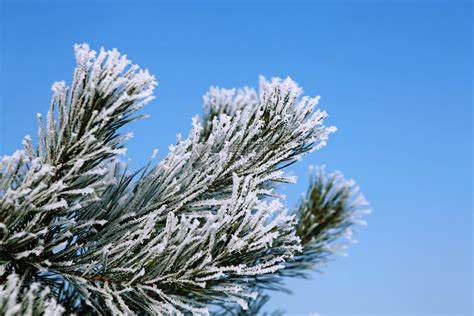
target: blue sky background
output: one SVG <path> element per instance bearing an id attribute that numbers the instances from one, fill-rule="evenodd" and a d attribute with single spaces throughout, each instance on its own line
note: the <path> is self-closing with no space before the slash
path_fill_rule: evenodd
<path id="1" fill-rule="evenodd" d="M 291 170 L 300 177 L 299 183 L 285 188 L 289 206 L 294 205 L 301 192 L 306 189 L 308 164 L 326 164 L 329 170 L 338 169 L 357 180 L 373 208 L 373 214 L 367 218 L 368 226 L 357 235 L 359 243 L 349 249 L 349 257 L 337 257 L 321 275 L 315 273 L 313 280 L 289 280 L 287 284 L 294 294 L 273 294 L 269 309 L 283 308 L 291 314 L 315 312 L 331 315 L 346 314 L 390 314 L 397 315 L 470 314 L 472 310 L 472 62 L 472 3 L 459 1 L 275 2 L 195 2 L 191 3 L 113 2 L 28 2 L 3 0 L 1 5 L 0 154 L 7 154 L 19 147 L 23 136 L 36 133 L 35 113 L 48 110 L 51 83 L 58 80 L 70 81 L 74 64 L 72 44 L 87 42 L 93 47 L 118 48 L 138 64 L 149 69 L 158 79 L 157 99 L 145 109 L 152 118 L 132 125 L 136 137 L 129 142 L 129 155 L 135 168 L 144 163 L 154 147 L 159 149 L 162 158 L 178 132 L 187 133 L 192 115 L 201 112 L 201 97 L 210 85 L 229 87 L 257 84 L 258 75 L 273 76 L 290 76 L 300 83 L 309 95 L 322 94 L 321 107 L 331 115 L 327 122 L 339 127 L 326 148 L 309 156 Z"/>

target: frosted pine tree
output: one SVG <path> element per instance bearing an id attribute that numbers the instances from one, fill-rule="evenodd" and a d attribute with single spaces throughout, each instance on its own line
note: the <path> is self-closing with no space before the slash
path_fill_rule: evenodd
<path id="1" fill-rule="evenodd" d="M 53 84 L 50 108 L 45 116 L 38 114 L 38 134 L 35 142 L 28 136 L 24 137 L 23 148 L 0 161 L 0 315 L 112 314 L 117 315 L 146 314 L 158 315 L 201 314 L 219 314 L 252 315 L 258 313 L 272 290 L 282 290 L 284 277 L 304 277 L 313 269 L 320 269 L 332 253 L 340 250 L 340 237 L 350 238 L 353 226 L 368 209 L 354 182 L 346 180 L 338 173 L 327 174 L 320 168 L 314 171 L 308 191 L 295 210 L 289 211 L 282 204 L 283 196 L 276 192 L 277 183 L 295 183 L 295 178 L 285 174 L 284 169 L 305 155 L 326 145 L 328 137 L 336 128 L 324 126 L 325 113 L 317 108 L 318 98 L 303 97 L 301 88 L 290 79 L 260 79 L 259 91 L 250 88 L 230 89 L 211 88 L 204 97 L 204 117 L 194 117 L 188 137 L 171 146 L 168 155 L 158 163 L 150 161 L 141 172 L 130 173 L 119 158 L 125 150 L 124 143 L 130 136 L 119 134 L 122 126 L 142 117 L 137 112 L 152 99 L 156 82 L 154 77 L 114 50 L 96 53 L 85 44 L 74 46 L 77 63 L 70 88 L 63 81 Z"/>

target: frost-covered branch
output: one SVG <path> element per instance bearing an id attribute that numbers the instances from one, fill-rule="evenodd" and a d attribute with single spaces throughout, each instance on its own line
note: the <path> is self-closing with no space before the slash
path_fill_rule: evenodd
<path id="1" fill-rule="evenodd" d="M 28 135 L 23 141 L 24 149 L 2 159 L 0 163 L 0 261 L 6 264 L 7 271 L 14 272 L 28 268 L 42 269 L 60 267 L 67 264 L 60 259 L 58 252 L 74 243 L 75 235 L 81 230 L 93 230 L 104 223 L 103 215 L 98 209 L 90 220 L 84 220 L 79 209 L 99 199 L 101 194 L 114 180 L 110 173 L 112 158 L 124 151 L 123 142 L 127 137 L 116 133 L 119 127 L 137 118 L 134 113 L 151 100 L 153 88 L 156 84 L 154 78 L 145 71 L 139 69 L 116 51 L 101 51 L 98 55 L 86 45 L 75 45 L 77 65 L 70 89 L 63 82 L 55 83 L 52 88 L 53 92 L 50 109 L 46 116 L 46 124 L 38 114 L 39 124 L 37 147 Z"/>
<path id="2" fill-rule="evenodd" d="M 180 141 L 170 149 L 170 154 L 152 170 L 143 176 L 122 199 L 122 203 L 110 207 L 108 214 L 116 213 L 115 220 L 109 220 L 81 257 L 74 259 L 75 265 L 63 269 L 75 283 L 85 283 L 89 291 L 100 297 L 93 304 L 97 308 L 106 304 L 115 304 L 116 311 L 126 313 L 129 308 L 145 308 L 145 312 L 160 313 L 179 310 L 205 313 L 209 302 L 218 301 L 236 302 L 245 307 L 254 294 L 247 285 L 255 276 L 277 272 L 300 248 L 294 229 L 294 216 L 288 216 L 278 199 L 264 200 L 264 196 L 272 196 L 271 183 L 275 181 L 290 181 L 280 169 L 285 164 L 317 146 L 323 145 L 332 129 L 322 126 L 325 113 L 313 110 L 317 101 L 307 98 L 299 99 L 302 90 L 290 79 L 267 82 L 262 79 L 260 97 L 256 98 L 251 90 L 246 90 L 245 102 L 231 90 L 210 90 L 212 95 L 231 95 L 233 111 L 212 116 L 206 115 L 206 130 L 196 117 L 188 139 Z M 206 96 L 206 109 L 217 106 L 209 104 L 210 95 Z"/>
<path id="3" fill-rule="evenodd" d="M 150 164 L 139 174 L 130 173 L 114 157 L 123 151 L 125 136 L 118 134 L 118 128 L 137 118 L 136 111 L 151 100 L 156 80 L 145 71 L 141 71 L 115 50 L 96 53 L 86 45 L 76 46 L 77 67 L 70 90 L 64 83 L 53 84 L 53 99 L 44 125 L 41 118 L 37 147 L 26 137 L 23 150 L 3 159 L 0 166 L 0 283 L 0 301 L 15 309 L 38 286 L 52 289 L 48 296 L 57 299 L 57 312 L 129 315 L 134 314 L 176 315 L 181 313 L 208 314 L 210 306 L 239 305 L 247 314 L 260 309 L 266 299 L 261 289 L 280 289 L 279 277 L 299 275 L 328 253 L 327 246 L 353 223 L 355 204 L 350 204 L 353 194 L 347 183 L 334 176 L 316 178 L 298 212 L 292 215 L 285 209 L 275 188 L 278 182 L 295 182 L 294 178 L 285 174 L 283 169 L 298 160 L 302 155 L 322 147 L 335 128 L 324 126 L 325 112 L 317 108 L 318 98 L 303 97 L 301 88 L 291 79 L 261 79 L 259 93 L 250 88 L 236 90 L 213 88 L 204 96 L 204 116 L 193 118 L 191 131 L 185 140 L 180 137 L 164 159 L 155 165 Z M 13 283 L 18 290 L 10 290 Z"/>
<path id="4" fill-rule="evenodd" d="M 301 241 L 302 250 L 295 255 L 292 260 L 286 263 L 284 268 L 279 270 L 274 274 L 259 276 L 252 282 L 254 290 L 259 293 L 259 299 L 253 302 L 248 310 L 244 310 L 239 305 L 227 306 L 220 305 L 222 314 L 229 313 L 242 316 L 249 315 L 249 309 L 254 314 L 259 314 L 268 300 L 268 294 L 263 294 L 265 290 L 282 291 L 290 293 L 283 283 L 285 277 L 299 277 L 308 278 L 313 270 L 320 270 L 325 266 L 332 255 L 345 255 L 344 251 L 348 244 L 354 243 L 353 234 L 356 226 L 364 226 L 365 222 L 360 218 L 370 213 L 367 201 L 359 191 L 359 188 L 352 179 L 347 181 L 340 172 L 325 173 L 325 167 L 311 167 L 311 178 L 307 194 L 303 197 L 295 213 L 297 222 L 295 226 L 296 231 Z"/>
<path id="5" fill-rule="evenodd" d="M 326 113 L 315 108 L 319 98 L 300 97 L 303 91 L 290 78 L 283 80 L 276 78 L 269 82 L 261 78 L 261 89 L 259 95 L 252 89 L 232 90 L 214 88 L 204 97 L 206 113 L 204 123 L 197 117 L 193 118 L 192 128 L 187 139 L 183 140 L 179 139 L 176 145 L 170 147 L 170 154 L 139 183 L 136 191 L 140 193 L 130 202 L 139 206 L 140 212 L 145 213 L 164 205 L 171 207 L 180 212 L 207 209 L 211 210 L 226 201 L 232 190 L 232 174 L 236 174 L 240 177 L 256 177 L 259 195 L 272 195 L 271 184 L 275 182 L 294 182 L 295 178 L 285 176 L 281 169 L 299 159 L 302 154 L 325 145 L 329 134 L 336 129 L 332 127 L 325 127 L 323 123 Z"/>
<path id="6" fill-rule="evenodd" d="M 298 223 L 296 227 L 297 234 L 301 239 L 303 250 L 282 272 L 285 276 L 300 276 L 305 277 L 310 270 L 322 268 L 332 254 L 345 255 L 344 251 L 348 244 L 355 242 L 353 238 L 355 226 L 365 225 L 365 221 L 360 218 L 370 213 L 369 205 L 363 195 L 359 192 L 359 188 L 352 179 L 346 180 L 339 171 L 327 174 L 322 166 L 314 170 L 307 194 L 302 200 L 296 213 Z M 339 242 L 342 236 L 347 242 Z"/>

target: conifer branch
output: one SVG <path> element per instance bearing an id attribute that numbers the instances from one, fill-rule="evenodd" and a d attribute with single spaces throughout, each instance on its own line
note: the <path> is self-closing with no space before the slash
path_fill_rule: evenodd
<path id="1" fill-rule="evenodd" d="M 324 126 L 325 112 L 317 109 L 318 98 L 303 97 L 301 88 L 291 79 L 260 80 L 260 90 L 211 88 L 204 98 L 204 116 L 193 118 L 191 131 L 185 140 L 180 137 L 167 156 L 155 165 L 150 164 L 140 173 L 130 173 L 116 157 L 124 150 L 124 141 L 129 137 L 119 134 L 118 129 L 139 117 L 135 113 L 152 99 L 152 91 L 156 84 L 153 76 L 133 65 L 115 50 L 94 52 L 86 45 L 75 46 L 77 65 L 70 89 L 62 82 L 54 84 L 51 106 L 44 124 L 41 115 L 37 147 L 26 137 L 23 150 L 4 158 L 0 164 L 0 310 L 26 311 L 85 314 L 208 314 L 210 305 L 233 308 L 234 304 L 247 313 L 257 312 L 266 300 L 263 289 L 283 289 L 280 282 L 282 276 L 300 276 L 329 253 L 327 246 L 352 225 L 357 205 L 350 202 L 354 193 L 335 176 L 317 178 L 311 185 L 309 196 L 294 215 L 286 211 L 274 186 L 279 182 L 293 183 L 296 179 L 285 174 L 284 169 L 305 154 L 322 147 L 335 128 Z M 40 288 L 44 296 L 35 295 Z"/>
<path id="2" fill-rule="evenodd" d="M 238 306 L 220 306 L 222 313 L 230 312 L 234 315 L 247 315 L 250 310 L 255 315 L 259 313 L 270 297 L 264 291 L 282 291 L 291 293 L 283 284 L 284 277 L 295 277 L 308 278 L 313 270 L 321 271 L 334 254 L 344 255 L 344 250 L 348 244 L 354 243 L 353 235 L 356 226 L 365 226 L 365 222 L 360 218 L 370 213 L 367 202 L 354 181 L 345 179 L 340 172 L 326 173 L 324 167 L 312 168 L 312 172 L 308 192 L 301 200 L 295 212 L 297 222 L 295 226 L 297 234 L 301 241 L 302 250 L 296 254 L 292 260 L 286 264 L 284 268 L 271 275 L 260 276 L 253 281 L 254 288 L 259 294 L 259 300 L 255 300 L 248 311 Z"/>

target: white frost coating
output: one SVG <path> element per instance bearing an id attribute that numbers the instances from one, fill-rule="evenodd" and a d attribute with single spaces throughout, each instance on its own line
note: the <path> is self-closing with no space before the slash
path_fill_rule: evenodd
<path id="1" fill-rule="evenodd" d="M 64 208 L 68 207 L 67 201 L 63 199 L 60 200 L 60 201 L 48 204 L 44 206 L 43 205 L 43 209 L 47 211 L 49 210 L 53 210 L 57 209 Z"/>
<path id="2" fill-rule="evenodd" d="M 93 188 L 89 187 L 85 188 L 79 189 L 68 190 L 63 192 L 63 194 L 78 195 L 87 195 L 91 194 L 95 192 Z"/>

